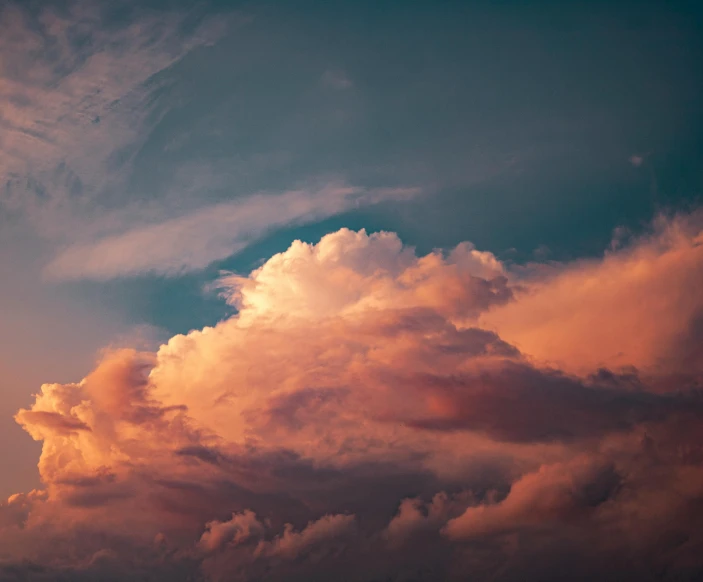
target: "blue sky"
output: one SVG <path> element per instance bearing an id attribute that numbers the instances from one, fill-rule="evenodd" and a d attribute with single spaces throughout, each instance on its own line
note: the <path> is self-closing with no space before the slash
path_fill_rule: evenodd
<path id="1" fill-rule="evenodd" d="M 0 324 L 13 339 L 0 364 L 7 368 L 0 463 L 15 466 L 17 478 L 2 484 L 9 491 L 36 480 L 34 465 L 7 444 L 22 435 L 10 416 L 43 381 L 77 381 L 102 345 L 140 341 L 148 344 L 222 320 L 234 311 L 208 286 L 222 270 L 246 273 L 299 237 L 309 242 L 340 228 L 394 231 L 421 254 L 468 240 L 507 262 L 562 261 L 603 254 L 618 226 L 640 231 L 657 211 L 697 204 L 703 187 L 703 48 L 701 9 L 693 2 L 359 2 L 247 3 L 125 2 L 106 4 L 70 1 L 5 3 L 0 21 L 0 91 L 2 103 L 0 231 L 3 305 Z"/>

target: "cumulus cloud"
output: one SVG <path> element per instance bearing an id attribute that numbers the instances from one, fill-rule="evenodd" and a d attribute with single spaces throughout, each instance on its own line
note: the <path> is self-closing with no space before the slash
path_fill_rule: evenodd
<path id="1" fill-rule="evenodd" d="M 62 575 L 94 577 L 118 563 L 129 576 L 176 579 L 201 575 L 214 580 L 421 579 L 544 579 L 558 577 L 559 556 L 567 555 L 594 578 L 611 555 L 631 557 L 617 566 L 620 580 L 637 579 L 644 562 L 677 573 L 701 573 L 695 558 L 703 543 L 697 531 L 703 482 L 700 426 L 703 412 L 692 359 L 670 357 L 687 337 L 691 354 L 698 348 L 695 321 L 701 299 L 692 290 L 699 275 L 699 235 L 694 216 L 662 223 L 656 232 L 596 261 L 559 266 L 555 274 L 529 277 L 468 244 L 419 256 L 391 233 L 339 230 L 312 244 L 298 241 L 248 275 L 226 274 L 217 284 L 239 312 L 216 326 L 175 336 L 154 352 L 109 350 L 85 380 L 70 384 L 45 384 L 31 406 L 17 413 L 17 420 L 43 447 L 39 464 L 44 492 L 17 496 L 0 506 L 0 558 L 10 565 L 39 564 L 50 580 Z M 541 348 L 532 309 L 539 307 L 543 328 L 564 339 L 552 358 Z M 604 355 L 620 341 L 624 355 L 614 363 L 636 365 L 609 369 Z M 671 535 L 666 549 L 656 541 L 664 526 Z M 579 325 L 609 325 L 608 334 Z M 538 572 L 529 556 L 537 555 L 545 569 Z"/>
<path id="2" fill-rule="evenodd" d="M 351 535 L 354 531 L 355 519 L 354 515 L 326 515 L 315 521 L 309 522 L 305 528 L 297 533 L 291 524 L 286 524 L 283 533 L 275 538 L 270 542 L 259 545 L 256 550 L 257 555 L 279 556 L 289 559 L 293 559 L 304 553 L 308 553 L 332 541 Z"/>
<path id="3" fill-rule="evenodd" d="M 597 458 L 578 458 L 570 462 L 541 466 L 537 472 L 526 475 L 513 484 L 507 497 L 499 503 L 488 505 L 483 504 L 469 508 L 460 516 L 449 521 L 444 529 L 446 535 L 455 539 L 468 538 L 515 530 L 530 525 L 540 527 L 548 526 L 554 520 L 566 520 L 577 519 L 607 501 L 616 491 L 620 478 L 612 464 Z"/>
<path id="4" fill-rule="evenodd" d="M 390 521 L 381 536 L 392 546 L 400 546 L 414 537 L 430 533 L 439 533 L 440 529 L 452 518 L 455 518 L 462 514 L 466 507 L 474 504 L 473 494 L 467 492 L 451 497 L 444 492 L 439 492 L 426 504 L 421 498 L 407 498 L 401 501 L 397 513 Z"/>
<path id="5" fill-rule="evenodd" d="M 434 252 L 418 259 L 411 248 L 405 248 L 395 233 L 382 232 L 369 235 L 363 229 L 357 233 L 343 228 L 338 232 L 326 235 L 315 245 L 295 241 L 287 251 L 274 256 L 248 277 L 225 276 L 219 282 L 229 302 L 243 310 L 240 319 L 299 317 L 305 319 L 328 319 L 332 316 L 403 308 L 427 307 L 456 317 L 474 315 L 494 304 L 507 301 L 511 295 L 502 265 L 492 253 L 478 251 L 468 243 L 461 243 L 445 257 L 442 253 Z"/>
<path id="6" fill-rule="evenodd" d="M 4 3 L 0 12 L 0 148 L 3 154 L 0 160 L 0 219 L 22 217 L 55 251 L 45 265 L 45 275 L 52 280 L 89 279 L 103 281 L 118 277 L 152 274 L 174 276 L 193 271 L 230 256 L 276 228 L 317 221 L 364 205 L 416 196 L 417 187 L 367 188 L 334 183 L 269 194 L 238 192 L 208 200 L 208 192 L 233 188 L 231 174 L 179 161 L 171 192 L 143 192 L 143 186 L 135 185 L 135 161 L 144 153 L 157 125 L 179 104 L 177 65 L 197 49 L 217 43 L 234 25 L 246 25 L 247 15 L 231 12 L 204 17 L 202 6 L 189 10 L 148 8 L 132 2 L 121 2 L 121 18 L 95 3 L 73 0 L 62 4 L 28 8 L 17 2 Z M 349 81 L 335 73 L 325 82 L 341 89 Z"/>
<path id="7" fill-rule="evenodd" d="M 536 276 L 524 281 L 515 301 L 484 315 L 481 323 L 527 354 L 561 369 L 581 373 L 601 367 L 615 368 L 630 365 L 649 372 L 683 370 L 700 373 L 700 330 L 696 327 L 703 313 L 700 290 L 703 285 L 703 215 L 698 211 L 690 215 L 657 220 L 652 232 L 620 250 L 606 254 L 603 259 L 564 265 L 555 272 Z"/>
<path id="8" fill-rule="evenodd" d="M 214 520 L 206 524 L 205 529 L 198 543 L 198 547 L 206 552 L 211 552 L 223 549 L 227 545 L 236 545 L 263 537 L 264 531 L 264 525 L 258 520 L 253 512 L 249 511 L 245 511 L 240 514 L 233 513 L 230 520 L 223 522 Z"/>

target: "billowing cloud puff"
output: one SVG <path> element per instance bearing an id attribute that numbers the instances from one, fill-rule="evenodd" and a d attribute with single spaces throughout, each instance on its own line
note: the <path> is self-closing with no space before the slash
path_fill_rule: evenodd
<path id="1" fill-rule="evenodd" d="M 257 520 L 256 515 L 252 512 L 248 510 L 240 514 L 233 513 L 230 520 L 223 522 L 215 520 L 206 524 L 205 531 L 202 535 L 198 544 L 199 548 L 207 552 L 211 552 L 223 549 L 227 545 L 237 545 L 253 539 L 258 539 L 262 537 L 264 532 L 264 526 Z"/>
<path id="2" fill-rule="evenodd" d="M 541 466 L 538 471 L 526 475 L 513 484 L 508 496 L 499 503 L 470 507 L 460 516 L 447 522 L 444 532 L 451 538 L 475 537 L 508 531 L 531 525 L 542 527 L 554 520 L 561 521 L 575 519 L 608 500 L 619 483 L 619 477 L 611 463 L 591 458 L 577 458 L 570 462 Z"/>
<path id="3" fill-rule="evenodd" d="M 343 229 L 323 237 L 316 245 L 295 241 L 287 251 L 274 256 L 248 277 L 228 276 L 220 280 L 231 302 L 241 308 L 240 322 L 276 318 L 326 319 L 331 317 L 360 315 L 379 310 L 426 307 L 452 318 L 476 314 L 492 305 L 507 301 L 511 296 L 502 264 L 491 253 L 478 251 L 467 243 L 460 244 L 445 257 L 438 251 L 418 259 L 411 248 L 405 248 L 394 233 L 382 232 L 369 235 L 363 230 L 356 232 Z"/>
<path id="4" fill-rule="evenodd" d="M 329 541 L 345 537 L 354 531 L 354 516 L 346 515 L 326 515 L 316 521 L 309 523 L 301 532 L 296 532 L 291 524 L 286 524 L 283 533 L 267 544 L 257 546 L 257 554 L 280 556 L 290 559 L 294 559 L 303 553 L 309 552 Z"/>
<path id="5" fill-rule="evenodd" d="M 559 579 L 559 556 L 567 555 L 593 577 L 612 554 L 630 556 L 616 567 L 620 579 L 636 579 L 647 564 L 682 576 L 702 573 L 694 557 L 703 545 L 696 526 L 703 487 L 701 436 L 703 404 L 695 387 L 697 369 L 688 356 L 700 349 L 695 325 L 703 300 L 691 289 L 700 273 L 700 236 L 692 216 L 664 223 L 654 235 L 596 261 L 562 266 L 550 277 L 531 278 L 467 244 L 419 257 L 393 234 L 337 231 L 313 245 L 297 241 L 247 276 L 227 274 L 217 283 L 239 313 L 213 327 L 173 337 L 154 354 L 127 350 L 106 352 L 94 371 L 78 384 L 44 384 L 32 407 L 18 411 L 17 420 L 43 447 L 39 466 L 45 490 L 14 496 L 0 507 L 0 559 L 8 579 L 26 563 L 39 570 L 38 579 L 145 576 L 154 579 L 272 580 L 387 579 Z M 565 339 L 550 358 L 549 332 Z M 655 541 L 665 525 L 671 537 L 665 548 Z M 535 571 L 534 555 L 542 556 L 545 570 Z M 541 325 L 526 311 L 541 308 Z M 620 343 L 622 356 L 606 357 Z"/>
<path id="6" fill-rule="evenodd" d="M 703 286 L 703 215 L 699 211 L 691 215 L 657 220 L 651 234 L 642 238 L 629 247 L 608 254 L 601 260 L 581 261 L 558 268 L 553 272 L 524 281 L 516 300 L 484 316 L 481 323 L 498 333 L 525 353 L 566 370 L 583 373 L 601 366 L 610 367 L 632 366 L 655 373 L 687 372 L 702 373 L 701 359 L 703 304 L 700 291 Z"/>
<path id="7" fill-rule="evenodd" d="M 452 500 L 445 492 L 439 492 L 426 504 L 421 498 L 407 498 L 401 501 L 397 513 L 388 524 L 382 535 L 390 545 L 395 546 L 404 544 L 411 538 L 425 533 L 438 531 L 453 517 L 458 517 L 473 500 L 470 493 L 458 496 Z"/>

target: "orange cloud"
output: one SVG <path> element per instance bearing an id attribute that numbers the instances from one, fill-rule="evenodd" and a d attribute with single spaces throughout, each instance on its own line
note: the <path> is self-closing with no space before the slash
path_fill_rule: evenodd
<path id="1" fill-rule="evenodd" d="M 581 517 L 607 501 L 616 491 L 620 478 L 611 462 L 602 459 L 589 457 L 579 457 L 569 462 L 543 466 L 536 472 L 526 475 L 513 484 L 507 497 L 497 504 L 470 507 L 460 516 L 449 521 L 444 529 L 444 534 L 453 539 L 471 538 L 516 530 L 528 526 L 542 527 L 551 525 L 553 521 L 567 521 Z"/>
<path id="2" fill-rule="evenodd" d="M 688 216 L 678 216 L 671 220 L 658 219 L 653 233 L 618 251 L 607 254 L 600 260 L 581 261 L 561 266 L 554 275 L 522 281 L 524 289 L 519 292 L 515 300 L 482 316 L 481 323 L 535 359 L 575 373 L 588 373 L 599 367 L 633 366 L 649 372 L 703 372 L 700 362 L 701 338 L 700 322 L 703 312 L 703 216 L 700 211 Z"/>
<path id="3" fill-rule="evenodd" d="M 218 283 L 240 312 L 215 326 L 173 337 L 154 354 L 125 350 L 106 352 L 94 371 L 76 384 L 44 384 L 32 407 L 18 411 L 17 420 L 43 446 L 39 467 L 46 491 L 12 498 L 0 508 L 0 542 L 8 540 L 5 560 L 33 560 L 52 570 L 67 568 L 94 577 L 118 564 L 156 577 L 172 566 L 183 576 L 203 574 L 213 579 L 256 579 L 268 572 L 275 579 L 330 579 L 349 569 L 365 580 L 396 574 L 385 569 L 390 555 L 418 572 L 430 561 L 439 580 L 464 567 L 463 543 L 485 543 L 494 561 L 507 547 L 494 539 L 537 530 L 548 537 L 542 548 L 554 547 L 564 528 L 576 528 L 578 549 L 589 534 L 603 539 L 598 551 L 651 551 L 647 536 L 673 511 L 679 535 L 693 535 L 687 512 L 699 516 L 693 500 L 703 492 L 699 432 L 703 403 L 681 380 L 691 381 L 696 368 L 672 351 L 686 336 L 694 349 L 699 297 L 687 288 L 697 282 L 699 244 L 692 217 L 663 224 L 655 235 L 597 261 L 564 266 L 552 278 L 524 280 L 488 254 L 464 244 L 449 252 L 418 257 L 393 234 L 339 231 L 313 245 L 297 242 L 246 277 L 227 275 Z M 540 337 L 580 334 L 549 357 Z M 624 355 L 611 361 L 605 356 L 620 341 Z M 680 490 L 679 505 L 666 502 L 666 490 Z M 608 320 L 615 324 L 601 344 L 599 327 Z M 540 305 L 544 333 L 528 310 Z M 599 368 L 607 364 L 631 364 L 645 370 Z M 645 305 L 650 318 L 633 317 Z"/>

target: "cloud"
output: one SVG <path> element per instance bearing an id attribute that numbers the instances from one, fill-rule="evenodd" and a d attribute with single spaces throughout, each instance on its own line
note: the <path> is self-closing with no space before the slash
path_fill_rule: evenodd
<path id="1" fill-rule="evenodd" d="M 248 277 L 224 276 L 219 283 L 229 301 L 240 309 L 244 320 L 257 318 L 272 319 L 288 317 L 308 319 L 325 319 L 338 314 L 351 315 L 376 309 L 428 307 L 457 316 L 475 313 L 493 304 L 507 301 L 511 295 L 502 265 L 492 253 L 479 251 L 467 243 L 460 244 L 445 257 L 437 251 L 418 259 L 411 248 L 405 248 L 395 233 L 382 232 L 369 235 L 363 229 L 358 232 L 342 229 L 325 236 L 315 245 L 295 241 L 288 250 L 273 257 Z"/>
<path id="2" fill-rule="evenodd" d="M 23 527 L 27 520 L 34 504 L 46 498 L 46 492 L 41 490 L 33 490 L 27 493 L 19 493 L 11 495 L 4 504 L 0 504 L 0 527 Z"/>
<path id="3" fill-rule="evenodd" d="M 206 524 L 206 530 L 202 535 L 198 543 L 198 547 L 206 552 L 211 552 L 223 549 L 227 545 L 237 545 L 252 540 L 260 539 L 264 533 L 264 525 L 258 520 L 253 512 L 246 511 L 240 514 L 232 513 L 232 517 L 229 521 L 222 522 L 215 520 Z"/>
<path id="4" fill-rule="evenodd" d="M 484 362 L 479 360 L 475 366 L 450 376 L 424 375 L 406 379 L 408 392 L 426 401 L 426 407 L 418 413 L 411 413 L 399 418 L 409 425 L 434 430 L 455 430 L 464 429 L 482 431 L 495 439 L 518 442 L 543 441 L 567 441 L 630 428 L 641 422 L 663 418 L 677 408 L 688 406 L 685 402 L 640 392 L 626 392 L 616 377 L 614 383 L 600 382 L 598 375 L 589 383 L 553 371 L 536 369 L 529 365 L 508 360 Z M 528 408 L 531 414 L 524 415 Z"/>
<path id="5" fill-rule="evenodd" d="M 351 535 L 355 528 L 355 517 L 351 515 L 326 515 L 315 521 L 309 522 L 305 528 L 297 533 L 291 524 L 286 524 L 283 533 L 268 543 L 260 544 L 255 552 L 260 555 L 279 556 L 289 559 L 294 559 L 304 553 L 308 553 L 332 541 Z"/>
<path id="6" fill-rule="evenodd" d="M 607 501 L 616 492 L 620 477 L 611 463 L 595 458 L 582 457 L 569 462 L 542 466 L 537 472 L 526 475 L 512 485 L 510 492 L 504 500 L 495 504 L 470 507 L 460 516 L 449 521 L 442 532 L 450 538 L 462 539 L 512 531 L 528 526 L 546 527 L 554 520 L 560 521 L 578 519 Z"/>
<path id="7" fill-rule="evenodd" d="M 703 285 L 703 247 L 702 214 L 697 211 L 690 215 L 674 217 L 670 220 L 661 217 L 654 225 L 653 232 L 614 252 L 609 252 L 601 259 L 566 264 L 546 275 L 538 275 L 522 281 L 516 300 L 483 315 L 481 324 L 492 330 L 530 356 L 565 370 L 581 373 L 601 367 L 633 366 L 651 372 L 676 370 L 700 373 L 701 368 L 694 354 L 701 348 L 696 323 L 703 315 L 703 303 L 699 290 Z"/>
<path id="8" fill-rule="evenodd" d="M 51 432 L 67 435 L 78 431 L 91 429 L 85 423 L 73 417 L 50 411 L 33 410 L 31 411 L 23 411 L 18 414 L 18 421 L 22 424 L 32 426 L 37 440 L 42 440 L 45 433 L 40 429 L 43 428 Z"/>
<path id="9" fill-rule="evenodd" d="M 407 580 L 701 579 L 703 468 L 701 211 L 659 220 L 646 237 L 617 236 L 603 258 L 562 264 L 509 265 L 469 243 L 420 255 L 393 233 L 339 230 L 314 243 L 297 241 L 250 273 L 226 273 L 214 284 L 238 313 L 214 326 L 173 337 L 155 349 L 107 348 L 82 381 L 45 383 L 14 418 L 40 444 L 41 489 L 16 493 L 0 503 L 0 580 Z M 204 202 L 213 183 L 229 193 L 232 184 L 204 174 L 197 160 L 172 175 L 176 193 L 145 199 L 132 171 L 150 142 L 176 155 L 190 142 L 183 134 L 148 142 L 161 120 L 189 99 L 173 89 L 175 65 L 219 39 L 232 17 L 200 18 L 199 11 L 159 11 L 124 2 L 118 21 L 87 2 L 65 2 L 38 10 L 5 2 L 0 15 L 0 131 L 3 225 L 22 215 L 55 249 L 44 274 L 57 280 L 101 280 L 152 273 L 169 276 L 198 270 L 231 255 L 276 228 L 318 220 L 364 205 L 418 195 L 416 188 L 377 189 L 343 183 Z M 49 335 L 50 321 L 31 313 L 19 312 L 22 325 L 57 353 L 80 327 Z M 320 84 L 349 96 L 353 83 L 343 71 L 329 70 Z M 263 171 L 271 159 L 290 160 L 290 152 L 263 152 L 247 159 Z M 280 134 L 283 143 L 297 142 L 297 120 Z M 24 302 L 29 286 L 6 269 Z M 354 118 L 334 103 L 333 120 Z M 38 354 L 14 366 L 37 367 Z M 218 111 L 208 120 L 222 133 Z M 15 382 L 3 368 L 3 383 Z"/>
<path id="10" fill-rule="evenodd" d="M 627 351 L 642 368 L 605 369 L 593 355 L 600 337 L 585 333 L 561 350 L 571 364 L 564 369 L 546 365 L 543 358 L 507 340 L 500 326 L 487 330 L 483 323 L 511 308 L 518 323 L 530 320 L 534 301 L 546 311 L 542 321 L 560 334 L 570 318 L 604 324 L 627 347 L 630 336 L 644 328 L 625 298 L 636 292 L 634 305 L 651 316 L 658 297 L 663 310 L 645 324 L 663 354 L 675 349 L 684 336 L 696 343 L 697 296 L 678 285 L 695 283 L 699 263 L 695 215 L 663 222 L 655 232 L 597 260 L 560 266 L 550 277 L 529 275 L 468 244 L 419 256 L 395 235 L 342 229 L 313 244 L 297 241 L 248 275 L 225 275 L 217 284 L 239 312 L 215 326 L 172 337 L 154 353 L 126 349 L 106 351 L 94 370 L 78 383 L 43 385 L 33 404 L 17 414 L 18 422 L 43 445 L 39 466 L 45 491 L 12 498 L 0 507 L 0 560 L 23 573 L 32 563 L 47 579 L 99 577 L 116 567 L 120 577 L 303 580 L 408 578 L 422 580 L 559 579 L 564 555 L 591 579 L 616 571 L 620 580 L 639 579 L 642 564 L 690 577 L 700 574 L 700 496 L 703 492 L 702 403 L 695 387 L 695 370 L 682 357 L 658 368 L 648 351 Z M 673 308 L 665 297 L 689 298 Z"/>
<path id="11" fill-rule="evenodd" d="M 191 10 L 146 8 L 131 2 L 121 3 L 123 14 L 117 20 L 110 11 L 94 3 L 73 0 L 60 6 L 29 8 L 14 2 L 4 4 L 0 16 L 0 53 L 3 63 L 0 73 L 0 148 L 3 154 L 0 164 L 0 220 L 21 218 L 57 252 L 49 260 L 44 273 L 53 280 L 92 279 L 102 281 L 118 277 L 151 274 L 174 276 L 200 269 L 232 255 L 274 229 L 320 220 L 367 204 L 408 198 L 419 193 L 416 188 L 370 188 L 331 184 L 275 194 L 231 195 L 234 181 L 269 157 L 285 156 L 289 153 L 251 153 L 245 169 L 233 175 L 225 164 L 239 163 L 230 156 L 213 171 L 209 163 L 176 161 L 169 190 L 161 193 L 153 183 L 141 184 L 136 163 L 153 154 L 150 140 L 172 112 L 185 106 L 180 66 L 200 48 L 215 44 L 237 25 L 248 23 L 246 15 L 233 12 L 206 15 L 202 5 Z M 324 81 L 339 89 L 350 82 L 337 72 Z M 168 155 L 162 165 L 175 163 Z"/>
<path id="12" fill-rule="evenodd" d="M 429 503 L 425 503 L 419 498 L 408 498 L 401 501 L 397 513 L 390 521 L 381 536 L 392 546 L 400 546 L 415 537 L 430 533 L 439 533 L 440 529 L 452 518 L 457 517 L 463 513 L 467 505 L 473 505 L 475 501 L 470 492 L 452 497 L 448 496 L 445 492 L 436 493 Z"/>
<path id="13" fill-rule="evenodd" d="M 0 170 L 3 181 L 0 202 L 5 209 L 22 213 L 46 236 L 51 238 L 70 235 L 76 216 L 84 216 L 94 208 L 96 199 L 106 203 L 115 189 L 124 187 L 131 161 L 162 113 L 156 98 L 165 81 L 157 76 L 197 47 L 211 44 L 221 37 L 226 27 L 226 19 L 198 18 L 196 13 L 156 12 L 127 3 L 123 4 L 125 20 L 117 23 L 108 20 L 108 12 L 95 4 L 72 0 L 62 6 L 45 6 L 37 12 L 15 2 L 4 3 L 0 15 L 0 52 L 3 64 L 0 70 L 0 147 L 3 153 Z"/>
<path id="14" fill-rule="evenodd" d="M 212 262 L 229 257 L 274 228 L 317 221 L 363 204 L 372 204 L 383 200 L 403 198 L 417 194 L 415 189 L 392 189 L 370 190 L 332 184 L 315 191 L 297 190 L 275 195 L 260 194 L 199 209 L 188 215 L 132 229 L 125 232 L 73 245 L 61 251 L 45 268 L 46 275 L 55 279 L 88 279 L 105 280 L 117 277 L 151 273 L 173 276 L 204 268 Z"/>

